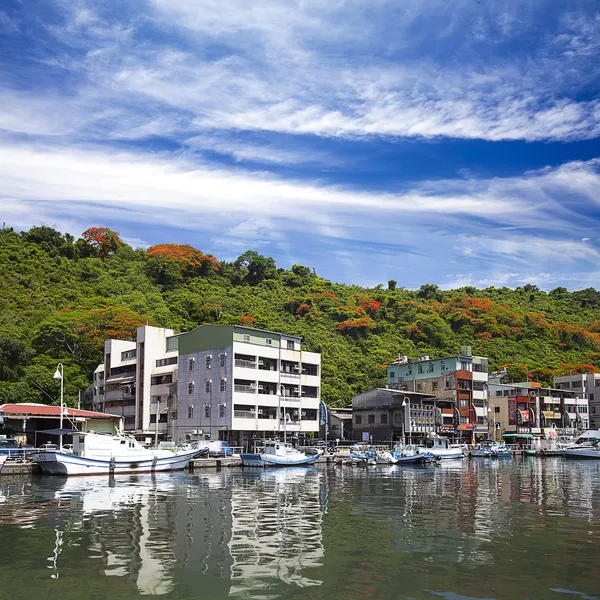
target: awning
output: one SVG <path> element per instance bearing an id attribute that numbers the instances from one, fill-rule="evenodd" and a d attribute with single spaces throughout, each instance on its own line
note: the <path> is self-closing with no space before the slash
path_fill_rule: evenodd
<path id="1" fill-rule="evenodd" d="M 528 433 L 504 433 L 503 436 L 504 438 L 515 437 L 529 439 L 533 438 L 533 435 Z"/>
<path id="2" fill-rule="evenodd" d="M 35 432 L 37 433 L 41 433 L 60 436 L 61 435 L 71 435 L 77 433 L 81 433 L 77 430 L 69 429 L 52 429 L 48 430 L 44 430 Z"/>
<path id="3" fill-rule="evenodd" d="M 126 384 L 135 382 L 135 375 L 115 375 L 117 376 L 112 376 L 106 379 L 105 384 Z"/>
<path id="4" fill-rule="evenodd" d="M 487 415 L 487 409 L 483 407 L 474 406 L 476 414 L 479 417 L 486 417 Z"/>

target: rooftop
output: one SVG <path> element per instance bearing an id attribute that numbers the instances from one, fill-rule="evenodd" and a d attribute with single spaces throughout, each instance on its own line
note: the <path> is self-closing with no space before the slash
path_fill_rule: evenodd
<path id="1" fill-rule="evenodd" d="M 48 405 L 33 403 L 16 403 L 14 404 L 8 404 L 0 405 L 0 412 L 6 416 L 13 415 L 37 417 L 51 417 L 60 418 L 60 406 Z M 114 415 L 72 408 L 70 407 L 64 407 L 63 417 L 82 417 L 88 419 L 104 419 L 108 418 L 115 419 L 120 419 L 120 415 Z"/>

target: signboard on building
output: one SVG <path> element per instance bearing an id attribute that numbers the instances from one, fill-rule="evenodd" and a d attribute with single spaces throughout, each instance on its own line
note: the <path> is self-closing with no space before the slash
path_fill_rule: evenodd
<path id="1" fill-rule="evenodd" d="M 467 424 L 460 424 L 457 429 L 460 431 L 473 431 L 474 429 L 474 424 L 469 423 Z"/>
<path id="2" fill-rule="evenodd" d="M 508 413 L 509 425 L 516 425 L 517 421 L 516 422 L 517 416 L 517 400 L 516 396 L 508 396 Z"/>
<path id="3" fill-rule="evenodd" d="M 364 442 L 368 442 L 369 440 L 369 432 L 362 432 L 362 441 Z"/>

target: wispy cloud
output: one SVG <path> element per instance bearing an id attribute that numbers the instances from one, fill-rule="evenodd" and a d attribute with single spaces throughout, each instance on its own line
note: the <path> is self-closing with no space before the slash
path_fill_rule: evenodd
<path id="1" fill-rule="evenodd" d="M 564 193 L 591 203 L 600 203 L 600 166 L 597 161 L 570 164 L 510 178 L 475 179 L 422 183 L 412 189 L 378 194 L 351 187 L 330 186 L 314 181 L 284 181 L 263 172 L 229 170 L 190 162 L 184 157 L 113 151 L 98 147 L 82 149 L 33 148 L 0 144 L 0 165 L 4 220 L 26 227 L 57 213 L 56 202 L 70 219 L 69 228 L 75 234 L 99 218 L 135 223 L 135 229 L 159 225 L 185 232 L 185 238 L 203 237 L 202 248 L 229 260 L 246 248 L 269 244 L 269 253 L 294 263 L 311 254 L 310 245 L 321 255 L 321 262 L 339 261 L 349 278 L 353 267 L 357 278 L 372 279 L 375 271 L 391 279 L 397 269 L 421 277 L 420 267 L 439 261 L 431 272 L 442 278 L 443 264 L 461 263 L 465 270 L 503 268 L 507 273 L 535 266 L 546 271 L 598 263 L 598 245 L 592 232 L 599 226 L 598 217 L 591 215 L 583 222 L 562 199 Z M 529 232 L 527 222 L 536 223 L 536 231 Z"/>

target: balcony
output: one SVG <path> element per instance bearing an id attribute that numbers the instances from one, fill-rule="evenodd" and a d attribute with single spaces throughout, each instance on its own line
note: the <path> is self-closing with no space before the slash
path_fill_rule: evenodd
<path id="1" fill-rule="evenodd" d="M 257 365 L 258 364 L 254 361 L 247 360 L 243 359 L 240 359 L 236 358 L 234 361 L 234 366 L 244 368 L 255 369 Z"/>
<path id="2" fill-rule="evenodd" d="M 253 419 L 255 419 L 257 415 L 254 411 L 242 410 L 234 410 L 234 418 Z"/>
<path id="3" fill-rule="evenodd" d="M 257 391 L 257 387 L 252 385 L 234 384 L 234 390 L 235 392 L 244 393 L 256 394 L 258 390 Z"/>

